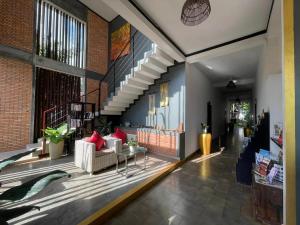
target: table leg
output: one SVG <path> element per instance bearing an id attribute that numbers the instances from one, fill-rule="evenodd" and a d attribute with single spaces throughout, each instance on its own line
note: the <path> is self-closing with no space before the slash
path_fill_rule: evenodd
<path id="1" fill-rule="evenodd" d="M 117 157 L 116 170 L 117 174 L 118 172 L 118 166 L 119 160 L 118 159 L 118 155 L 115 157 Z"/>
<path id="2" fill-rule="evenodd" d="M 146 152 L 144 152 L 144 171 L 146 168 Z"/>
<path id="3" fill-rule="evenodd" d="M 128 167 L 127 156 L 125 156 L 125 165 L 126 169 L 125 167 L 126 171 L 126 178 L 128 174 Z"/>

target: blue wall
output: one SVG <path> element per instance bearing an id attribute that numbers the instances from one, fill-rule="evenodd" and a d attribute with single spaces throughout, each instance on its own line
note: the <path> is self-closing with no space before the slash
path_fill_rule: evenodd
<path id="1" fill-rule="evenodd" d="M 131 69 L 133 66 L 132 62 L 133 56 L 133 41 L 131 41 L 131 45 L 130 52 L 128 55 L 124 56 L 119 59 L 118 60 L 115 65 L 115 80 L 116 88 L 120 86 L 120 82 L 124 80 L 126 75 L 130 73 Z M 150 50 L 151 49 L 152 41 L 151 41 L 145 36 L 142 33 L 138 32 L 135 37 L 134 40 L 134 63 L 136 67 L 138 60 L 142 59 L 144 57 L 144 53 Z M 111 33 L 118 29 L 127 22 L 127 21 L 120 16 L 119 16 L 112 20 L 109 24 L 109 35 L 108 37 L 109 41 L 108 45 L 109 47 L 108 56 L 109 61 L 109 65 L 112 63 L 111 58 Z M 113 92 L 113 69 L 112 69 L 109 74 L 106 80 L 109 84 L 109 92 Z M 135 27 L 131 26 L 131 38 L 134 33 L 135 33 L 136 29 Z"/>
<path id="2" fill-rule="evenodd" d="M 133 125 L 154 126 L 156 125 L 165 127 L 167 129 L 177 129 L 180 123 L 184 123 L 185 113 L 185 64 L 180 64 L 169 68 L 167 73 L 163 74 L 161 78 L 155 81 L 155 84 L 150 87 L 140 99 L 135 102 L 123 115 L 121 120 L 123 124 L 127 121 L 131 122 Z M 160 84 L 168 81 L 169 91 L 169 106 L 165 107 L 160 107 Z M 148 95 L 152 95 L 150 94 L 155 94 L 156 114 L 152 116 L 148 115 L 149 106 L 149 102 Z"/>

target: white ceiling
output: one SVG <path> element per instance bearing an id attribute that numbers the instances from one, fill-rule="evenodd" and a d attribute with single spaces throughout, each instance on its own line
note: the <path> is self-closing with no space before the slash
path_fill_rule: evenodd
<path id="1" fill-rule="evenodd" d="M 194 64 L 201 70 L 212 82 L 215 87 L 225 87 L 230 79 L 237 79 L 237 86 L 240 88 L 244 88 L 248 89 L 253 85 L 258 66 L 259 61 L 262 50 L 262 45 L 257 47 L 251 48 L 220 56 L 213 58 L 208 59 L 204 59 Z"/>
<path id="2" fill-rule="evenodd" d="M 80 0 L 80 1 L 91 9 L 99 15 L 108 21 L 110 21 L 115 18 L 115 17 L 119 15 L 112 9 L 108 6 L 101 0 Z"/>
<path id="3" fill-rule="evenodd" d="M 185 0 L 133 0 L 153 21 L 155 23 L 183 50 L 185 54 L 189 54 L 201 50 L 239 38 L 261 31 L 266 29 L 272 4 L 272 0 L 232 0 L 228 1 L 210 0 L 211 8 L 212 8 L 210 16 L 202 23 L 196 26 L 184 26 L 180 20 L 181 10 Z"/>

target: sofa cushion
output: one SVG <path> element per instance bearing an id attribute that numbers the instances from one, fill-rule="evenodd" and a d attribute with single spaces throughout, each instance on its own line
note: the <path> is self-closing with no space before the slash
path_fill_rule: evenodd
<path id="1" fill-rule="evenodd" d="M 114 150 L 113 149 L 103 148 L 102 147 L 101 151 L 96 151 L 96 157 L 99 157 L 104 155 L 113 154 L 114 152 Z"/>
<path id="2" fill-rule="evenodd" d="M 96 151 L 101 151 L 105 143 L 105 141 L 100 134 L 96 131 L 94 131 L 91 137 L 85 139 L 85 141 L 93 143 L 95 143 L 96 147 Z"/>
<path id="3" fill-rule="evenodd" d="M 113 136 L 111 137 L 117 138 L 122 140 L 122 144 L 125 144 L 126 142 L 126 137 L 127 137 L 126 133 L 121 130 L 122 129 L 116 128 L 115 133 L 111 135 Z"/>

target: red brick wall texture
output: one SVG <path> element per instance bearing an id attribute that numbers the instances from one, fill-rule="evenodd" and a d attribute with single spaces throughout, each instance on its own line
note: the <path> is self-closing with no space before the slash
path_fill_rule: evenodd
<path id="1" fill-rule="evenodd" d="M 90 11 L 88 13 L 88 18 L 87 25 L 88 29 L 87 58 L 87 69 L 101 74 L 105 74 L 107 70 L 108 56 L 108 23 L 94 13 Z M 99 82 L 91 79 L 87 79 L 87 93 L 99 88 Z M 99 94 L 97 90 L 96 92 L 87 96 L 87 101 L 89 102 L 96 103 L 96 112 L 98 108 L 98 96 Z M 101 90 L 101 102 L 105 101 L 107 97 L 107 84 L 103 83 Z"/>
<path id="2" fill-rule="evenodd" d="M 32 52 L 33 40 L 33 30 L 34 4 L 34 0 L 0 0 L 0 44 L 9 46 L 23 50 L 28 52 Z"/>
<path id="3" fill-rule="evenodd" d="M 32 103 L 32 65 L 13 59 L 0 57 L 0 152 L 22 149 L 30 142 L 31 115 Z M 33 48 L 33 32 L 34 0 L 0 0 L 0 44 L 23 50 L 27 52 L 31 53 Z"/>
<path id="4" fill-rule="evenodd" d="M 2 57 L 0 57 L 0 128 L 0 152 L 22 149 L 30 142 L 31 114 L 32 90 L 32 66 L 16 60 Z"/>
<path id="5" fill-rule="evenodd" d="M 21 149 L 27 144 L 31 142 L 30 137 L 31 120 L 32 98 L 32 66 L 18 60 L 0 57 L 0 152 Z M 34 23 L 33 19 L 34 13 L 34 0 L 0 0 L 0 44 L 9 46 L 29 52 L 32 52 L 33 46 L 33 29 Z M 87 23 L 88 25 L 87 59 L 87 69 L 98 73 L 105 74 L 107 69 L 108 51 L 108 23 L 89 10 Z M 98 88 L 98 81 L 91 80 L 87 80 L 87 92 Z M 98 92 L 86 98 L 89 101 L 98 103 Z M 102 94 L 102 101 L 106 99 L 107 95 L 107 85 L 103 83 Z"/>

